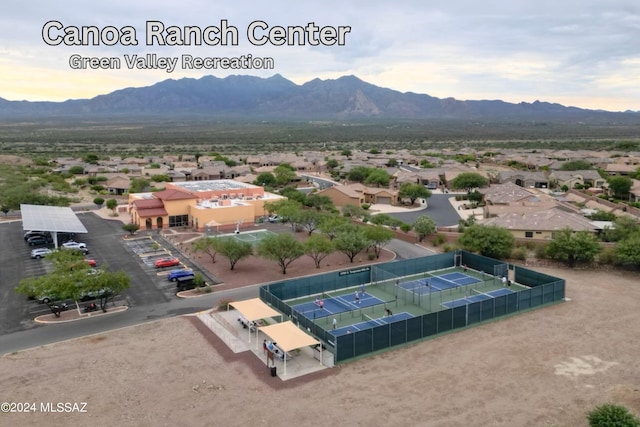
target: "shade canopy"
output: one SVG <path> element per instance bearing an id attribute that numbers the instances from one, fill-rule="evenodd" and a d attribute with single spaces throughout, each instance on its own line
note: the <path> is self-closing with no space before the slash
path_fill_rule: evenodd
<path id="1" fill-rule="evenodd" d="M 282 316 L 282 314 L 269 306 L 257 297 L 253 299 L 231 302 L 228 304 L 240 312 L 245 319 L 250 322 L 254 322 L 261 319 L 279 316 Z"/>
<path id="2" fill-rule="evenodd" d="M 320 344 L 320 341 L 314 338 L 299 328 L 292 321 L 286 321 L 286 322 L 260 327 L 259 330 L 269 337 L 285 352 L 287 352 L 307 346 L 311 346 Z"/>
<path id="3" fill-rule="evenodd" d="M 57 232 L 84 233 L 88 232 L 71 208 L 67 207 L 46 206 L 38 205 L 21 204 L 20 208 L 22 217 L 23 227 L 24 231 L 44 231 Z"/>

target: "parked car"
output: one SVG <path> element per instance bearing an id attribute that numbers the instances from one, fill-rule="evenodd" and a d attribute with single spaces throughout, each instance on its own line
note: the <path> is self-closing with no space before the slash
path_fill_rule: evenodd
<path id="1" fill-rule="evenodd" d="M 190 290 L 196 288 L 195 277 L 193 277 L 183 276 L 176 279 L 176 286 L 178 290 L 179 291 Z M 201 286 L 201 288 L 205 286 L 204 282 Z"/>
<path id="2" fill-rule="evenodd" d="M 34 237 L 40 237 L 38 236 L 46 237 L 50 236 L 50 233 L 45 231 L 28 231 L 24 233 L 24 239 L 26 242 L 29 238 Z"/>
<path id="3" fill-rule="evenodd" d="M 53 252 L 54 251 L 48 248 L 36 248 L 38 249 L 33 249 L 31 252 L 31 258 L 34 259 L 40 259 Z"/>
<path id="4" fill-rule="evenodd" d="M 170 258 L 163 258 L 159 259 L 154 262 L 154 266 L 157 268 L 162 268 L 175 266 L 180 265 L 180 262 L 178 258 L 172 257 Z"/>
<path id="5" fill-rule="evenodd" d="M 112 293 L 111 289 L 107 288 L 104 288 L 97 291 L 92 291 L 84 293 L 80 296 L 80 301 L 84 302 L 104 297 L 108 297 Z"/>
<path id="6" fill-rule="evenodd" d="M 68 241 L 64 243 L 63 242 L 62 247 L 69 249 L 86 249 L 87 247 L 86 243 L 77 242 L 73 241 Z"/>
<path id="7" fill-rule="evenodd" d="M 44 236 L 40 235 L 42 236 L 36 236 L 30 237 L 27 239 L 27 243 L 31 246 L 35 246 L 44 245 L 51 243 L 51 241 L 49 237 Z"/>
<path id="8" fill-rule="evenodd" d="M 271 223 L 281 222 L 280 221 L 280 217 L 277 215 L 272 215 L 268 217 L 268 221 Z"/>
<path id="9" fill-rule="evenodd" d="M 177 270 L 173 270 L 168 274 L 167 279 L 170 281 L 175 281 L 179 278 L 184 277 L 194 277 L 194 273 L 192 270 L 188 269 L 175 269 Z"/>

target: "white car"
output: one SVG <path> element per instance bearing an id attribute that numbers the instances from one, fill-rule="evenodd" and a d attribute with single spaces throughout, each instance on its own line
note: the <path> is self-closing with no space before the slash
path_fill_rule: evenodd
<path id="1" fill-rule="evenodd" d="M 86 249 L 87 245 L 84 243 L 72 241 L 69 241 L 62 244 L 63 247 L 69 249 Z"/>
<path id="2" fill-rule="evenodd" d="M 31 258 L 34 259 L 40 259 L 53 252 L 51 249 L 45 248 L 36 248 L 38 249 L 33 249 L 31 252 Z"/>

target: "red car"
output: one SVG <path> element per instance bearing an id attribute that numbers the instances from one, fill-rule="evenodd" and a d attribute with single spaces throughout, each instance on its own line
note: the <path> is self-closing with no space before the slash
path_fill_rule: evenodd
<path id="1" fill-rule="evenodd" d="M 156 268 L 172 267 L 175 266 L 180 265 L 180 262 L 178 258 L 162 258 L 157 260 L 156 260 L 154 264 Z"/>

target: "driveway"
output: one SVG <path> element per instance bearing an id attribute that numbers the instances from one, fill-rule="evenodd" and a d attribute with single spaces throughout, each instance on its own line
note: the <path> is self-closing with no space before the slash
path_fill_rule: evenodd
<path id="1" fill-rule="evenodd" d="M 391 212 L 387 214 L 409 224 L 413 224 L 419 216 L 427 215 L 433 220 L 438 227 L 443 227 L 457 225 L 460 218 L 459 211 L 453 207 L 449 200 L 450 198 L 456 196 L 449 193 L 450 194 L 433 194 L 427 201 L 428 206 L 426 209 L 406 211 L 407 212 Z"/>

